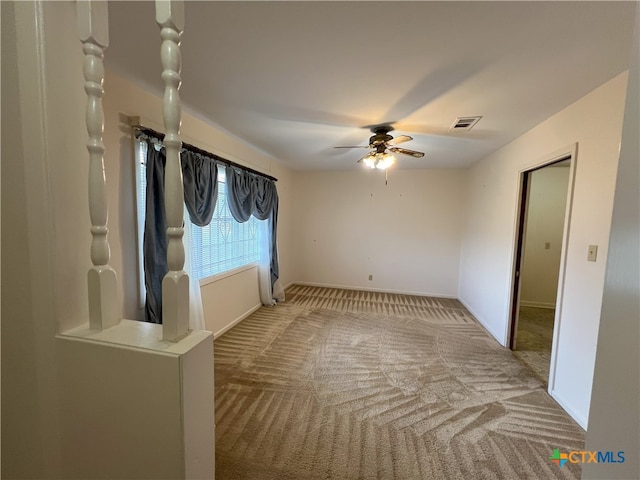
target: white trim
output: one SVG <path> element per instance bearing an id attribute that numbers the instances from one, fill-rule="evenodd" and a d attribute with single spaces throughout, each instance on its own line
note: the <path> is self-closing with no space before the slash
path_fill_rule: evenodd
<path id="1" fill-rule="evenodd" d="M 579 413 L 559 394 L 549 386 L 548 392 L 551 397 L 574 419 L 582 429 L 586 431 L 588 426 L 588 419 Z"/>
<path id="2" fill-rule="evenodd" d="M 484 329 L 488 333 L 503 347 L 508 348 L 506 344 L 506 338 L 501 340 L 497 333 L 490 329 L 485 321 L 473 311 L 471 307 L 462 299 L 458 297 L 458 300 L 471 314 L 474 318 Z"/>
<path id="3" fill-rule="evenodd" d="M 559 338 L 562 314 L 567 266 L 567 255 L 569 243 L 571 220 L 577 161 L 578 145 L 576 142 L 572 147 L 570 152 L 571 158 L 565 215 L 565 221 L 563 229 L 563 234 L 558 282 L 558 288 L 557 293 L 551 356 L 550 363 L 548 383 L 550 391 L 555 388 L 555 380 L 557 365 L 557 347 L 559 342 Z M 580 424 L 586 429 L 587 420 Z"/>
<path id="4" fill-rule="evenodd" d="M 510 271 L 509 276 L 510 280 L 508 293 L 507 316 L 504 330 L 505 342 L 507 342 L 511 335 L 511 311 L 513 303 L 513 286 L 515 281 L 517 246 L 519 230 L 520 214 L 520 204 L 522 197 L 522 181 L 524 173 L 534 170 L 542 168 L 547 165 L 554 163 L 565 157 L 569 156 L 571 160 L 570 164 L 567 205 L 563 235 L 567 234 L 569 225 L 573 193 L 573 187 L 575 180 L 575 166 L 578 144 L 576 142 L 542 156 L 532 163 L 520 168 L 517 173 L 517 195 L 515 204 L 514 221 L 512 232 L 511 254 Z M 563 277 L 563 271 L 566 267 L 566 258 L 567 238 L 563 237 L 563 241 L 562 245 L 559 282 Z M 559 309 L 560 304 L 560 289 L 559 287 L 556 303 Z"/>
<path id="5" fill-rule="evenodd" d="M 216 339 L 238 324 L 263 306 L 261 302 L 243 314 L 238 317 L 218 331 L 214 333 L 214 339 Z M 210 277 L 204 280 L 214 279 L 209 283 L 219 280 L 224 277 L 236 274 L 253 267 L 257 268 L 257 264 L 237 268 L 233 271 L 225 272 L 226 274 L 222 274 Z M 284 290 L 295 284 L 301 283 L 299 282 L 290 281 L 284 288 Z"/>
<path id="6" fill-rule="evenodd" d="M 341 289 L 366 291 L 398 294 L 433 297 L 440 298 L 457 299 L 457 296 L 453 295 L 419 292 L 406 291 L 364 287 L 358 286 L 349 286 L 318 283 L 313 282 L 293 281 L 295 282 L 290 282 L 288 286 L 295 284 L 306 286 L 311 286 L 320 287 Z"/>
<path id="7" fill-rule="evenodd" d="M 514 324 L 512 326 L 512 317 L 513 303 L 520 303 L 521 288 L 518 288 L 518 298 L 514 298 L 514 286 L 515 282 L 520 282 L 522 278 L 516 278 L 516 272 L 519 271 L 524 259 L 522 255 L 520 260 L 520 264 L 516 265 L 518 253 L 518 244 L 521 239 L 520 251 L 522 254 L 525 248 L 526 234 L 522 239 L 519 238 L 521 224 L 526 227 L 528 208 L 522 213 L 523 191 L 525 173 L 530 170 L 537 167 L 532 167 L 519 170 L 517 174 L 517 193 L 513 218 L 514 221 L 512 229 L 513 241 L 511 245 L 511 254 L 510 271 L 509 275 L 510 281 L 508 291 L 508 300 L 506 312 L 507 316 L 504 327 L 504 341 L 502 345 L 508 348 L 512 347 L 510 340 L 513 328 L 517 330 L 519 318 L 519 311 L 516 311 L 516 316 Z M 528 203 L 529 199 L 530 189 L 527 189 L 525 203 Z"/>
<path id="8" fill-rule="evenodd" d="M 507 317 L 504 330 L 506 347 L 511 334 L 512 323 L 511 318 L 511 312 L 513 301 L 513 285 L 515 281 L 517 245 L 519 230 L 518 226 L 519 218 L 520 203 L 522 196 L 522 178 L 525 172 L 535 170 L 556 162 L 565 157 L 571 158 L 567 191 L 567 196 L 559 272 L 558 279 L 558 288 L 555 309 L 554 325 L 548 383 L 550 391 L 554 387 L 557 361 L 557 347 L 559 336 L 561 319 L 565 277 L 567 265 L 567 255 L 570 230 L 578 146 L 576 142 L 548 154 L 531 164 L 522 167 L 518 172 L 518 195 L 516 203 L 516 210 L 512 241 L 510 284 L 507 308 Z"/>
<path id="9" fill-rule="evenodd" d="M 555 309 L 555 303 L 543 302 L 527 301 L 523 301 L 521 300 L 519 304 L 521 306 L 537 308 L 548 309 Z"/>
<path id="10" fill-rule="evenodd" d="M 518 173 L 523 173 L 532 170 L 542 168 L 550 164 L 557 162 L 565 157 L 570 156 L 573 162 L 577 153 L 578 143 L 575 142 L 542 156 L 534 163 L 526 166 L 520 169 Z"/>
<path id="11" fill-rule="evenodd" d="M 263 306 L 262 304 L 258 304 L 234 320 L 218 331 L 214 333 L 214 339 L 216 339 L 238 324 L 243 320 L 255 312 Z"/>
<path id="12" fill-rule="evenodd" d="M 206 277 L 199 280 L 200 287 L 216 282 L 228 277 L 236 275 L 244 271 L 254 268 L 258 268 L 258 262 L 253 262 L 248 264 L 240 266 L 230 270 Z"/>

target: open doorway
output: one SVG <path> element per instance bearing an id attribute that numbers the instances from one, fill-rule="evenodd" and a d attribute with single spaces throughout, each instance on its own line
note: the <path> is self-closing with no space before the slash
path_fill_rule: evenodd
<path id="1" fill-rule="evenodd" d="M 531 369 L 540 380 L 548 385 L 553 341 L 561 263 L 565 234 L 567 203 L 570 181 L 571 156 L 567 156 L 537 168 L 522 173 L 519 225 L 516 258 L 516 269 L 512 304 L 510 346 L 516 356 Z"/>

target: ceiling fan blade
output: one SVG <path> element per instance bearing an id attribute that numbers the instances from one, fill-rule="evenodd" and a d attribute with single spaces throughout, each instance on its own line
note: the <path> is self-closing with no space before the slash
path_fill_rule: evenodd
<path id="1" fill-rule="evenodd" d="M 387 142 L 386 141 L 387 145 L 395 145 L 409 141 L 413 140 L 413 138 L 407 135 L 400 135 Z"/>
<path id="2" fill-rule="evenodd" d="M 425 153 L 416 151 L 398 147 L 392 147 L 388 149 L 394 153 L 398 153 L 412 156 L 416 158 L 420 158 L 424 156 L 424 154 Z"/>
<path id="3" fill-rule="evenodd" d="M 350 148 L 348 149 L 355 148 L 370 148 L 370 146 L 368 145 L 364 146 L 336 146 L 333 148 Z"/>

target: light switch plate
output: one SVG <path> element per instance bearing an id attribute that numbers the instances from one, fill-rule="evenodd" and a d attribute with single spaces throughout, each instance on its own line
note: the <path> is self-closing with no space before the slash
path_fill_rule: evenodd
<path id="1" fill-rule="evenodd" d="M 588 255 L 587 260 L 590 261 L 595 262 L 597 259 L 597 254 L 598 246 L 596 245 L 589 245 L 588 251 Z"/>

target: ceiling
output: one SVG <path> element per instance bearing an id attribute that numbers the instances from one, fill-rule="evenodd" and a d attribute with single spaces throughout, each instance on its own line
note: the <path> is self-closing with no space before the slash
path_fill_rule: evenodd
<path id="1" fill-rule="evenodd" d="M 400 154 L 396 168 L 463 168 L 486 156 L 627 68 L 629 59 L 636 2 L 398 2 L 350 2 L 186 1 L 185 26 L 182 42 L 182 84 L 180 92 L 183 109 L 232 134 L 295 170 L 341 170 L 361 168 L 357 162 L 368 150 L 332 148 L 341 145 L 367 145 L 370 134 L 367 125 L 394 122 L 393 135 L 408 134 L 415 139 L 401 146 L 426 153 L 420 160 Z M 104 58 L 107 68 L 160 95 L 162 91 L 159 31 L 154 19 L 154 2 L 109 2 L 110 45 Z M 457 117 L 482 115 L 482 119 L 468 132 L 448 131 Z"/>

